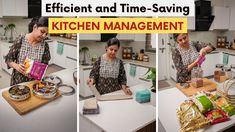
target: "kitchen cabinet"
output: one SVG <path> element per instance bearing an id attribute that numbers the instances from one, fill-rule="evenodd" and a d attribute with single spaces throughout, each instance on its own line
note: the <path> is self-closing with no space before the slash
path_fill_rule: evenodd
<path id="1" fill-rule="evenodd" d="M 230 9 L 227 7 L 218 6 L 214 6 L 212 12 L 214 13 L 212 13 L 215 17 L 212 24 L 210 29 L 214 30 L 218 29 L 216 30 L 228 30 L 229 28 L 230 13 Z"/>
<path id="2" fill-rule="evenodd" d="M 187 20 L 188 23 L 188 27 L 187 25 L 188 30 L 195 30 L 195 17 L 189 17 L 187 18 L 188 22 Z"/>
<path id="3" fill-rule="evenodd" d="M 63 43 L 64 42 L 54 41 L 53 48 L 53 63 L 61 67 L 65 68 L 69 68 L 74 69 L 72 68 L 77 68 L 77 47 L 75 46 L 73 46 Z M 59 53 L 58 54 L 57 49 L 60 43 L 61 44 L 63 45 L 63 53 Z"/>
<path id="4" fill-rule="evenodd" d="M 131 64 L 125 64 L 125 67 L 124 65 L 126 72 L 127 80 L 127 84 L 128 86 L 132 86 L 143 83 L 149 83 L 149 81 L 147 80 L 139 79 L 141 78 L 145 78 L 147 75 L 146 74 L 148 70 L 148 68 L 135 65 Z M 133 78 L 133 76 L 130 76 L 130 70 L 131 66 L 136 66 L 136 74 Z"/>
<path id="5" fill-rule="evenodd" d="M 234 32 L 235 28 L 235 22 L 234 24 L 235 20 L 235 16 L 234 18 L 235 14 L 235 7 L 230 7 L 230 21 L 229 30 L 233 30 Z"/>
<path id="6" fill-rule="evenodd" d="M 231 64 L 235 64 L 235 54 L 229 54 L 228 66 L 231 66 Z"/>
<path id="7" fill-rule="evenodd" d="M 2 0 L 2 9 L 1 7 L 2 12 L 2 16 L 28 16 L 28 0 Z"/>
<path id="8" fill-rule="evenodd" d="M 55 42 L 57 41 L 51 41 L 53 42 L 48 42 L 50 53 L 51 58 L 49 62 L 49 64 L 53 64 L 54 62 L 54 46 L 56 43 Z"/>
<path id="9" fill-rule="evenodd" d="M 79 76 L 80 80 L 79 87 L 79 95 L 83 97 L 88 97 L 92 95 L 93 95 L 90 89 L 87 84 L 88 83 L 86 83 L 89 78 L 89 77 L 91 70 L 92 69 L 87 69 L 85 70 L 81 68 L 79 68 Z"/>
<path id="10" fill-rule="evenodd" d="M 64 68 L 66 68 L 66 62 L 65 64 L 66 56 L 66 49 L 67 47 L 65 46 L 67 45 L 56 41 L 55 42 L 53 49 L 54 47 L 54 54 L 53 52 L 54 59 L 53 60 L 54 62 L 53 63 Z M 61 53 L 57 53 L 57 48 L 59 48 L 59 44 L 60 44 L 64 45 L 63 50 L 63 52 Z"/>
<path id="11" fill-rule="evenodd" d="M 79 40 L 87 40 L 100 41 L 101 39 L 101 34 L 79 34 Z"/>
<path id="12" fill-rule="evenodd" d="M 2 9 L 1 11 L 2 7 L 2 0 L 0 0 L 0 18 L 2 18 Z"/>
<path id="13" fill-rule="evenodd" d="M 116 39 L 117 37 L 120 41 L 124 40 L 123 41 L 127 40 L 128 41 L 134 41 L 135 37 L 135 35 L 133 34 L 117 34 Z"/>
<path id="14" fill-rule="evenodd" d="M 66 51 L 67 49 L 66 60 L 66 68 L 72 68 L 70 69 L 77 68 L 77 47 L 75 46 L 67 45 Z"/>
<path id="15" fill-rule="evenodd" d="M 145 44 L 146 38 L 146 34 L 136 34 L 135 33 L 134 38 L 135 36 L 134 41 L 143 41 Z"/>
<path id="16" fill-rule="evenodd" d="M 206 77 L 214 75 L 214 72 L 216 64 L 221 64 L 221 62 L 222 62 L 220 58 L 221 58 L 222 54 L 221 56 L 221 53 L 217 52 L 219 53 L 213 53 L 206 55 L 206 59 L 201 66 L 203 70 L 203 74 L 205 78 Z"/>
<path id="17" fill-rule="evenodd" d="M 8 69 L 7 64 L 5 62 L 5 57 L 8 53 L 10 49 L 9 45 L 10 47 L 10 44 L 8 43 L 4 43 L 0 42 L 2 43 L 1 46 L 1 61 L 2 59 L 1 64 L 2 69 L 8 73 L 8 74 L 12 74 L 12 68 Z"/>

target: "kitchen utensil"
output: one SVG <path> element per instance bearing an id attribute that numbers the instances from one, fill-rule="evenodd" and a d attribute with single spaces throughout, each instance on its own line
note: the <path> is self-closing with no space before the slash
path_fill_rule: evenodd
<path id="1" fill-rule="evenodd" d="M 75 91 L 74 87 L 71 86 L 66 84 L 62 84 L 58 86 L 58 89 L 62 95 L 71 95 L 75 93 Z"/>
<path id="2" fill-rule="evenodd" d="M 61 95 L 60 91 L 57 91 L 57 93 L 54 98 L 48 99 L 42 99 L 37 97 L 32 94 L 31 93 L 31 97 L 26 100 L 22 101 L 14 101 L 10 98 L 10 94 L 9 94 L 8 90 L 4 91 L 2 93 L 3 98 L 16 110 L 16 112 L 20 114 L 21 115 L 25 114 L 39 107 L 52 101 L 57 98 L 61 97 Z M 31 82 L 30 82 L 25 85 L 26 86 L 30 88 L 30 92 L 31 91 L 33 90 L 32 86 L 33 86 L 34 83 L 35 85 L 35 81 Z"/>
<path id="3" fill-rule="evenodd" d="M 15 85 L 11 87 L 8 91 L 11 99 L 15 101 L 22 101 L 28 99 L 30 96 L 30 88 L 26 86 L 22 85 Z"/>
<path id="4" fill-rule="evenodd" d="M 127 95 L 122 94 L 116 95 L 103 95 L 101 96 L 100 94 L 95 87 L 96 86 L 94 86 L 90 87 L 90 88 L 92 92 L 95 96 L 97 100 L 101 101 L 105 101 L 118 100 L 132 99 L 134 97 Z"/>
<path id="5" fill-rule="evenodd" d="M 43 77 L 43 79 L 41 80 L 45 81 L 50 82 L 58 86 L 58 85 L 62 84 L 62 79 L 60 77 L 52 75 L 48 76 Z"/>

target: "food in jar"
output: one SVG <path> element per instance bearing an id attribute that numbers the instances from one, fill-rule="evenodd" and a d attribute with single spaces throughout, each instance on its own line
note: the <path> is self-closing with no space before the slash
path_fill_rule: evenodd
<path id="1" fill-rule="evenodd" d="M 202 87 L 203 85 L 203 79 L 201 78 L 193 78 L 192 81 L 192 86 L 196 88 Z"/>

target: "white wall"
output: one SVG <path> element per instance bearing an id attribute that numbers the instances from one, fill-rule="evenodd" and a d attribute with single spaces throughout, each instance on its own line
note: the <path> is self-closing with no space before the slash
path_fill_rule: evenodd
<path id="1" fill-rule="evenodd" d="M 28 33 L 28 24 L 30 23 L 31 19 L 19 18 L 1 18 L 0 20 L 0 24 L 1 23 L 3 24 L 3 28 L 7 25 L 11 23 L 16 25 L 16 31 L 19 36 L 21 33 L 24 34 Z M 0 29 L 0 34 L 4 34 L 4 30 Z M 10 33 L 10 32 L 8 32 L 7 34 L 9 37 Z"/>

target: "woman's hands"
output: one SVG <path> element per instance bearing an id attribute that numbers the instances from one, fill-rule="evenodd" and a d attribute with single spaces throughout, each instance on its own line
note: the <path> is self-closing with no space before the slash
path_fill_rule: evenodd
<path id="1" fill-rule="evenodd" d="M 132 95 L 132 91 L 127 87 L 129 86 L 123 85 L 122 84 L 122 89 L 126 95 Z"/>
<path id="2" fill-rule="evenodd" d="M 19 72 L 24 75 L 26 75 L 26 70 L 24 65 L 23 64 L 19 64 L 12 62 L 11 62 L 10 66 Z"/>
<path id="3" fill-rule="evenodd" d="M 199 53 L 200 56 L 204 56 L 208 53 L 207 52 L 206 48 L 202 48 Z"/>
<path id="4" fill-rule="evenodd" d="M 94 83 L 94 79 L 93 78 L 89 78 L 87 81 L 87 85 L 90 87 L 92 87 Z"/>

